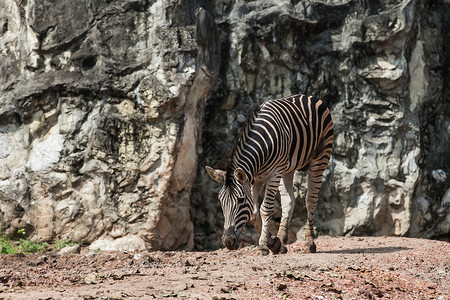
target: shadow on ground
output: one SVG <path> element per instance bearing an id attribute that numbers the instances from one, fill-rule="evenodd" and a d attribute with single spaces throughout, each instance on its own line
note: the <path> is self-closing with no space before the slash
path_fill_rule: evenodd
<path id="1" fill-rule="evenodd" d="M 319 253 L 338 254 L 347 254 L 368 253 L 389 253 L 403 251 L 410 250 L 413 248 L 403 247 L 373 247 L 369 248 L 343 249 L 337 250 L 323 251 L 319 251 Z"/>

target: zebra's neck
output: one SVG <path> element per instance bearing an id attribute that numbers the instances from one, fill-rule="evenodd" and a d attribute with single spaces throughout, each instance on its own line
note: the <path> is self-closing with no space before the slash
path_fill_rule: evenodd
<path id="1" fill-rule="evenodd" d="M 255 134 L 252 131 L 252 127 L 257 121 L 258 115 L 261 109 L 264 104 L 257 107 L 251 112 L 248 120 L 246 124 L 243 128 L 234 148 L 231 160 L 229 167 L 230 175 L 232 175 L 236 169 L 240 168 L 245 172 L 250 183 L 253 185 L 255 179 L 258 173 L 261 161 L 257 161 L 255 157 L 250 154 L 249 149 L 248 141 L 252 139 L 254 143 L 254 138 L 250 137 Z"/>
<path id="2" fill-rule="evenodd" d="M 241 161 L 240 161 L 238 157 L 234 156 L 233 157 L 230 168 L 231 175 L 233 176 L 234 172 L 239 168 L 243 170 L 244 170 L 250 184 L 253 184 L 255 175 L 253 173 L 248 167 L 248 166 Z"/>
<path id="3" fill-rule="evenodd" d="M 252 184 L 254 183 L 254 180 L 258 171 L 253 157 L 250 156 L 248 152 L 243 149 L 245 149 L 246 141 L 248 137 L 247 133 L 248 133 L 246 128 L 239 139 L 235 149 L 233 153 L 230 168 L 234 174 L 235 170 L 239 168 L 243 170 L 246 174 L 249 182 Z"/>

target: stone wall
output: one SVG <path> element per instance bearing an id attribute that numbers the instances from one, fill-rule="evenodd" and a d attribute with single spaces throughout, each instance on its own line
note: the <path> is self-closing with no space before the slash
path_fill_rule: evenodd
<path id="1" fill-rule="evenodd" d="M 331 108 L 336 130 L 334 156 L 326 174 L 316 224 L 319 233 L 326 235 L 395 235 L 425 237 L 445 236 L 450 230 L 450 103 L 450 48 L 450 3 L 446 0 L 363 1 L 339 0 L 269 1 L 145 0 L 108 1 L 86 0 L 81 2 L 38 0 L 31 1 L 0 0 L 0 234 L 12 234 L 22 227 L 33 240 L 49 241 L 69 237 L 76 241 L 104 249 L 185 249 L 219 248 L 223 217 L 217 198 L 219 186 L 207 176 L 203 166 L 225 167 L 240 127 L 245 122 L 249 107 L 265 100 L 297 93 L 313 94 L 323 99 Z M 302 173 L 296 176 L 297 204 L 290 235 L 292 239 L 302 239 L 306 214 L 304 209 L 305 179 Z M 248 238 L 251 243 L 255 232 L 249 227 Z"/>

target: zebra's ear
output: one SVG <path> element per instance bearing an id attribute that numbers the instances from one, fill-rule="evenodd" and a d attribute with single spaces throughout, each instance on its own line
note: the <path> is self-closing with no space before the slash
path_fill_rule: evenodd
<path id="1" fill-rule="evenodd" d="M 247 177 L 245 173 L 241 168 L 237 168 L 234 173 L 235 177 L 240 183 L 244 183 L 247 179 Z"/>
<path id="2" fill-rule="evenodd" d="M 223 183 L 225 180 L 225 171 L 220 170 L 216 170 L 208 166 L 206 166 L 206 169 L 210 177 L 214 180 L 220 183 Z"/>

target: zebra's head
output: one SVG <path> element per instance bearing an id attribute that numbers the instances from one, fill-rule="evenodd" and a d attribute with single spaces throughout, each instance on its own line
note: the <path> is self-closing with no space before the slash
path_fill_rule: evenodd
<path id="1" fill-rule="evenodd" d="M 250 218 L 252 213 L 252 199 L 251 186 L 245 173 L 242 169 L 238 168 L 232 172 L 231 171 L 227 172 L 220 170 L 215 170 L 209 167 L 206 167 L 208 174 L 216 181 L 223 184 L 218 196 L 224 215 L 224 229 L 222 239 L 225 246 L 230 250 L 234 250 L 238 249 L 242 237 L 241 235 L 244 226 Z"/>

